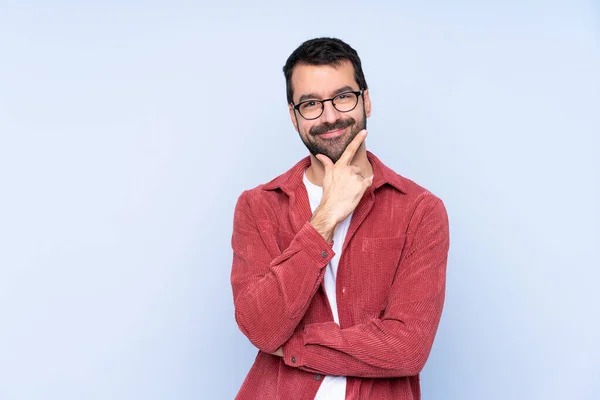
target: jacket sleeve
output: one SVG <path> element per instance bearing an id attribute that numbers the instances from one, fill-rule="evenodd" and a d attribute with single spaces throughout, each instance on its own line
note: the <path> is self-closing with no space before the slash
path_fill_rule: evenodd
<path id="1" fill-rule="evenodd" d="M 277 254 L 277 234 L 275 227 L 263 224 L 259 227 L 253 217 L 251 208 L 247 200 L 249 192 L 245 191 L 239 198 L 235 207 L 232 239 L 233 257 L 231 276 L 236 321 L 243 334 L 259 349 L 270 353 L 274 352 L 290 338 L 306 311 L 324 276 L 324 269 L 335 254 L 331 246 L 308 221 L 303 226 L 292 239 L 288 247 Z"/>
<path id="2" fill-rule="evenodd" d="M 328 375 L 380 378 L 411 376 L 420 373 L 428 357 L 440 319 L 445 295 L 445 281 L 447 257 L 449 248 L 449 232 L 447 214 L 442 201 L 431 195 L 432 200 L 421 210 L 414 238 L 402 258 L 390 291 L 387 307 L 381 316 L 377 315 L 367 322 L 342 329 L 334 322 L 314 323 L 299 327 L 291 338 L 283 345 L 284 362 L 288 365 L 312 372 Z"/>

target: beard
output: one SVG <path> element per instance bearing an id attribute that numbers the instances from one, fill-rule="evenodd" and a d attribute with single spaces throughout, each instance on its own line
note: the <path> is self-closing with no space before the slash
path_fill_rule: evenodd
<path id="1" fill-rule="evenodd" d="M 363 111 L 363 118 L 357 121 L 353 118 L 340 119 L 332 124 L 327 123 L 313 126 L 306 137 L 300 134 L 301 139 L 309 151 L 313 155 L 322 154 L 326 156 L 334 163 L 338 161 L 347 147 L 361 130 L 366 129 L 366 113 Z M 331 138 L 321 138 L 320 134 L 334 130 L 349 129 L 348 131 L 338 136 Z"/>

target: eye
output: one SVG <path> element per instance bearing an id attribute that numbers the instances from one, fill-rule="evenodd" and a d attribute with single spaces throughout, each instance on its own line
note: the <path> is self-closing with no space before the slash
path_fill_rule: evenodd
<path id="1" fill-rule="evenodd" d="M 316 108 L 319 106 L 320 102 L 311 100 L 312 101 L 307 101 L 302 103 L 300 107 L 304 110 L 307 110 Z"/>

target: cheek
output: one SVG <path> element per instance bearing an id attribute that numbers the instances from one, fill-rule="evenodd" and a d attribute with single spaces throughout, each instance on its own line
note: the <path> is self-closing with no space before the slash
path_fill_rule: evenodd
<path id="1" fill-rule="evenodd" d="M 352 116 L 356 122 L 356 124 L 360 124 L 364 119 L 365 118 L 364 111 L 362 108 L 360 110 L 356 110 L 358 111 L 352 115 L 354 116 Z"/>
<path id="2" fill-rule="evenodd" d="M 299 129 L 301 134 L 305 136 L 310 136 L 310 130 L 314 124 L 303 122 L 305 123 L 301 122 L 299 124 Z"/>

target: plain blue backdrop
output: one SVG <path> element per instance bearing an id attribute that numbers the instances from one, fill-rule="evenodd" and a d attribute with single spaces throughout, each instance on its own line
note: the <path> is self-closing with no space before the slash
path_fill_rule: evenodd
<path id="1" fill-rule="evenodd" d="M 600 399 L 599 247 L 600 5 L 592 1 L 376 1 L 230 2 L 155 1 L 89 2 L 0 0 L 0 400 L 233 399 L 257 352 L 235 326 L 230 282 L 232 210 L 240 192 L 274 178 L 307 154 L 288 117 L 282 67 L 289 53 L 305 39 L 325 35 L 341 37 L 361 54 L 373 104 L 367 147 L 397 172 L 426 187 L 444 200 L 452 223 L 446 305 L 432 353 L 421 378 L 424 400 Z"/>

